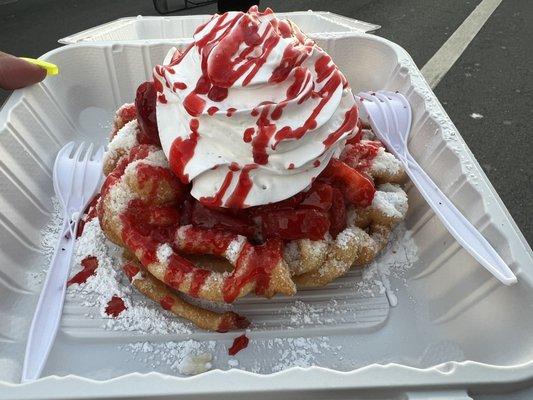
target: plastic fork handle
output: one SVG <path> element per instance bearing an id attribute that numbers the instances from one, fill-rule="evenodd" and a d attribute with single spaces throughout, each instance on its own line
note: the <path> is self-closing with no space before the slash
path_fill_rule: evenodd
<path id="1" fill-rule="evenodd" d="M 506 285 L 511 285 L 517 282 L 516 276 L 490 244 L 481 234 L 462 214 L 438 187 L 419 165 L 412 156 L 407 155 L 405 164 L 407 173 L 421 194 L 451 234 L 461 245 L 466 250 L 481 264 L 499 280 Z"/>
<path id="2" fill-rule="evenodd" d="M 75 244 L 75 238 L 70 233 L 68 217 L 65 221 L 56 246 L 45 281 L 43 285 L 30 328 L 26 348 L 21 381 L 26 382 L 38 379 L 43 369 L 55 339 L 61 317 L 65 295 L 66 285 Z"/>

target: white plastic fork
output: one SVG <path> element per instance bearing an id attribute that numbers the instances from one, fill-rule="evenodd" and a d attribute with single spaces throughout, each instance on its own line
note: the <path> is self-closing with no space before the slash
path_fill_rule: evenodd
<path id="1" fill-rule="evenodd" d="M 506 285 L 511 285 L 517 282 L 516 276 L 490 244 L 472 224 L 468 221 L 425 172 L 411 155 L 408 149 L 408 137 L 410 132 L 412 115 L 410 105 L 407 99 L 400 93 L 387 91 L 380 91 L 376 92 L 362 92 L 355 96 L 356 101 L 361 109 L 365 111 L 375 134 L 403 164 L 408 175 L 413 183 L 453 237 L 482 265 L 499 280 Z"/>
<path id="2" fill-rule="evenodd" d="M 102 162 L 104 150 L 101 146 L 93 156 L 93 143 L 85 149 L 85 143 L 81 143 L 72 154 L 76 143 L 70 142 L 61 149 L 57 155 L 53 170 L 53 180 L 54 190 L 64 212 L 64 220 L 63 225 L 38 302 L 31 325 L 27 342 L 21 381 L 26 382 L 39 378 L 54 342 L 61 318 L 66 288 L 75 242 L 78 223 L 83 212 L 97 191 L 102 175 Z"/>

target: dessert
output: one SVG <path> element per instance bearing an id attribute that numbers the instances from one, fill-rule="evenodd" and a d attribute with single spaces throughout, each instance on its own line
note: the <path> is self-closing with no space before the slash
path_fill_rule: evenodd
<path id="1" fill-rule="evenodd" d="M 277 294 L 293 295 L 299 287 L 323 286 L 343 275 L 352 267 L 368 264 L 384 246 L 394 225 L 403 219 L 407 210 L 407 197 L 400 185 L 406 177 L 400 163 L 389 153 L 360 119 L 348 82 L 328 55 L 289 21 L 278 20 L 269 9 L 261 13 L 253 6 L 248 13 L 232 12 L 215 16 L 196 31 L 193 44 L 181 51 L 172 48 L 162 64 L 154 68 L 154 80 L 139 85 L 134 102 L 118 109 L 104 166 L 105 180 L 95 209 L 106 237 L 124 250 L 123 270 L 137 290 L 178 316 L 188 319 L 201 328 L 223 332 L 248 326 L 249 320 L 232 312 L 219 313 L 190 302 L 190 297 L 216 302 L 230 303 L 249 293 L 268 298 Z"/>

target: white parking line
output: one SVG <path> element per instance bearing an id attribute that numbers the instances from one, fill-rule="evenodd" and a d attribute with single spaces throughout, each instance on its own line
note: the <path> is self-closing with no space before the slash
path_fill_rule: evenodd
<path id="1" fill-rule="evenodd" d="M 485 23 L 501 2 L 503 0 L 483 0 L 472 12 L 433 56 L 424 66 L 421 71 L 431 87 L 435 88 L 443 77 L 450 69 L 480 30 Z"/>

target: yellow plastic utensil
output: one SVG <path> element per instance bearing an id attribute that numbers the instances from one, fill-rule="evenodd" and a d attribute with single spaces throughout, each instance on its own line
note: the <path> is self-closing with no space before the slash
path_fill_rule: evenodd
<path id="1" fill-rule="evenodd" d="M 56 75 L 59 73 L 59 69 L 57 65 L 47 62 L 42 60 L 24 57 L 19 57 L 24 60 L 45 70 L 46 70 L 48 76 L 49 75 Z"/>

